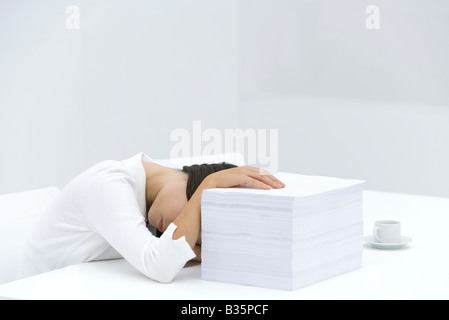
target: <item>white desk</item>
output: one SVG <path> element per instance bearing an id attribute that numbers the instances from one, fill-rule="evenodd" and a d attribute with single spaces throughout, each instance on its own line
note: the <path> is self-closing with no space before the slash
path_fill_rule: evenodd
<path id="1" fill-rule="evenodd" d="M 366 235 L 370 234 L 375 220 L 388 219 L 403 221 L 403 234 L 413 238 L 413 242 L 403 249 L 388 251 L 373 249 L 365 244 L 362 269 L 335 277 L 292 292 L 200 280 L 201 270 L 200 265 L 184 268 L 171 284 L 161 284 L 148 279 L 123 260 L 95 262 L 82 264 L 8 283 L 0 286 L 0 297 L 8 299 L 226 299 L 410 299 L 449 299 L 449 254 L 447 236 L 449 229 L 449 199 L 365 191 L 364 204 L 364 227 Z"/>

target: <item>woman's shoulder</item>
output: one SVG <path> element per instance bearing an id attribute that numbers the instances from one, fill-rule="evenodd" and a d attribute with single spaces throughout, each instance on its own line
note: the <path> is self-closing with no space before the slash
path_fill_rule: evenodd
<path id="1" fill-rule="evenodd" d="M 130 172 L 128 168 L 124 165 L 123 161 L 110 160 L 107 160 L 100 162 L 90 168 L 91 169 L 86 170 L 92 172 L 90 173 L 101 174 L 130 174 Z"/>
<path id="2" fill-rule="evenodd" d="M 135 184 L 135 180 L 129 169 L 120 161 L 111 160 L 107 160 L 98 163 L 86 170 L 71 181 L 67 185 L 64 189 L 73 191 L 77 189 L 79 191 L 83 190 L 85 191 L 97 188 L 112 187 L 118 184 L 130 184 L 131 186 Z"/>
<path id="3" fill-rule="evenodd" d="M 101 184 L 105 183 L 109 184 L 115 182 L 123 182 L 134 183 L 135 181 L 134 177 L 131 171 L 128 167 L 124 165 L 122 161 L 107 160 L 99 163 L 94 166 L 85 172 L 86 174 L 94 184 Z"/>

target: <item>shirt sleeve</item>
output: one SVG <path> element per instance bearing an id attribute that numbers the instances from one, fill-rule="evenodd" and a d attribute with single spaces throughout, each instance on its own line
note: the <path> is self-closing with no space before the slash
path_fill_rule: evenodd
<path id="1" fill-rule="evenodd" d="M 146 276 L 157 281 L 166 283 L 171 282 L 178 272 L 184 267 L 185 263 L 196 256 L 183 236 L 176 240 L 171 239 L 177 227 L 172 222 L 160 238 L 155 237 L 146 227 L 145 220 L 140 211 L 132 185 L 133 180 L 118 176 L 118 177 L 111 176 L 96 182 L 91 188 L 84 210 L 86 222 L 92 230 L 102 237 L 125 259 Z"/>

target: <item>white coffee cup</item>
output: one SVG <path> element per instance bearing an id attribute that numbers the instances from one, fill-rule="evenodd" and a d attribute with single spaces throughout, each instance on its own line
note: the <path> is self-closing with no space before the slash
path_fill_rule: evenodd
<path id="1" fill-rule="evenodd" d="M 373 231 L 374 240 L 379 243 L 401 243 L 401 223 L 398 221 L 388 220 L 376 221 Z"/>

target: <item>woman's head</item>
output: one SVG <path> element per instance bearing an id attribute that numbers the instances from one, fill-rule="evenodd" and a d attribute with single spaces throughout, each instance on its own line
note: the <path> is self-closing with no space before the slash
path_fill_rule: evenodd
<path id="1" fill-rule="evenodd" d="M 149 223 L 158 229 L 159 236 L 176 218 L 193 195 L 203 180 L 209 175 L 215 172 L 236 167 L 236 165 L 226 163 L 222 163 L 208 164 L 185 166 L 180 170 L 176 170 L 170 169 L 165 171 L 160 180 L 161 187 L 149 210 L 148 215 Z"/>
<path id="2" fill-rule="evenodd" d="M 182 171 L 188 174 L 188 177 L 186 189 L 186 194 L 187 200 L 190 200 L 196 190 L 203 180 L 209 175 L 215 172 L 236 167 L 236 165 L 226 163 L 222 162 L 224 163 L 208 164 L 185 166 L 183 167 Z"/>

